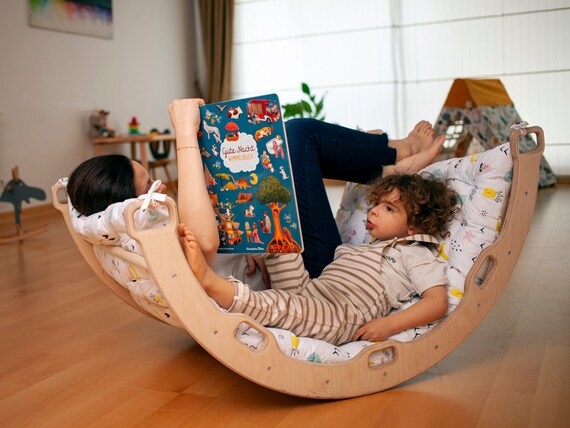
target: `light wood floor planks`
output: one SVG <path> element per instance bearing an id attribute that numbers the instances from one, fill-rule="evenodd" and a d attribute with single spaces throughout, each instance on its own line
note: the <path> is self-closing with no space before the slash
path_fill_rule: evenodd
<path id="1" fill-rule="evenodd" d="M 5 427 L 281 427 L 371 427 L 378 426 L 401 427 L 567 427 L 570 416 L 570 185 L 540 190 L 537 208 L 529 238 L 507 290 L 483 323 L 468 340 L 447 358 L 427 372 L 393 390 L 355 399 L 336 401 L 317 401 L 288 396 L 263 388 L 236 375 L 199 347 L 186 333 L 145 317 L 122 303 L 97 280 L 79 256 L 56 211 L 42 218 L 24 217 L 24 225 L 31 227 L 46 220 L 50 223 L 47 233 L 22 244 L 0 245 L 0 426 Z M 0 235 L 12 233 L 12 225 L 1 222 Z"/>

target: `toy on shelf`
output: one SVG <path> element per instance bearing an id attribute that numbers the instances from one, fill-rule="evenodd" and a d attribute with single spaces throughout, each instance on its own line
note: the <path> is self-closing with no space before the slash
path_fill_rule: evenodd
<path id="1" fill-rule="evenodd" d="M 46 231 L 48 224 L 24 231 L 21 219 L 22 201 L 29 202 L 30 198 L 41 200 L 46 200 L 46 194 L 42 189 L 34 187 L 28 186 L 19 178 L 19 170 L 17 165 L 12 170 L 12 179 L 5 186 L 0 197 L 0 202 L 8 202 L 14 205 L 15 216 L 16 234 L 4 236 L 0 236 L 0 244 L 3 244 L 16 241 L 20 242 L 30 237 L 38 235 Z"/>
<path id="2" fill-rule="evenodd" d="M 109 128 L 107 124 L 108 116 L 110 112 L 102 109 L 91 114 L 90 119 L 90 126 L 91 124 L 90 132 L 90 136 L 92 139 L 99 138 L 115 137 L 115 132 L 113 129 Z"/>
<path id="3" fill-rule="evenodd" d="M 136 116 L 133 116 L 130 123 L 129 124 L 129 134 L 139 134 L 139 124 L 137 120 Z"/>
<path id="4" fill-rule="evenodd" d="M 176 183 L 172 178 L 168 170 L 168 165 L 175 159 L 169 159 L 169 155 L 171 150 L 172 144 L 172 140 L 154 140 L 149 142 L 150 150 L 154 160 L 149 162 L 149 168 L 150 174 L 153 179 L 156 179 L 155 172 L 156 169 L 162 167 L 168 180 L 168 184 L 172 189 L 175 195 L 177 194 L 177 187 Z M 157 128 L 154 128 L 148 133 L 153 136 L 170 135 L 170 130 L 166 128 L 162 134 Z"/>
<path id="5" fill-rule="evenodd" d="M 153 158 L 157 160 L 165 159 L 169 156 L 171 148 L 171 140 L 159 140 L 157 141 L 150 141 L 150 148 Z M 170 134 L 170 130 L 166 128 L 162 134 L 161 134 L 157 128 L 152 128 L 149 134 L 154 136 L 158 135 L 166 135 Z"/>

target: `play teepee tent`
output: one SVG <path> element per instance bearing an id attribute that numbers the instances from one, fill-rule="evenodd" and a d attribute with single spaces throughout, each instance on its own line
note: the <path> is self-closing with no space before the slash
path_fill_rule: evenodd
<path id="1" fill-rule="evenodd" d="M 447 98 L 434 126 L 436 135 L 447 133 L 446 138 L 458 143 L 445 149 L 441 158 L 458 157 L 464 156 L 477 142 L 485 149 L 490 149 L 507 141 L 511 130 L 511 125 L 523 122 L 501 81 L 497 79 L 455 79 Z M 553 186 L 557 180 L 546 159 L 542 157 L 540 165 L 540 172 L 539 187 Z M 529 151 L 536 146 L 531 137 L 527 136 L 521 139 L 520 146 L 523 151 Z"/>

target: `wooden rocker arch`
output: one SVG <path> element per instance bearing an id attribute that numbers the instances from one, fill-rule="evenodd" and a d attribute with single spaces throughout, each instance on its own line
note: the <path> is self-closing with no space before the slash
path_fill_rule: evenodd
<path id="1" fill-rule="evenodd" d="M 231 369 L 246 378 L 268 388 L 296 396 L 325 399 L 347 398 L 374 393 L 391 388 L 429 369 L 449 354 L 469 336 L 491 309 L 506 286 L 522 250 L 532 220 L 538 189 L 539 164 L 544 147 L 543 130 L 538 127 L 513 130 L 509 139 L 513 164 L 513 180 L 503 228 L 498 239 L 481 253 L 466 278 L 464 297 L 455 310 L 430 332 L 411 342 L 386 341 L 364 349 L 354 358 L 344 363 L 326 364 L 298 360 L 282 354 L 272 333 L 245 315 L 224 313 L 217 309 L 203 291 L 189 267 L 179 245 L 176 232 L 177 216 L 175 202 L 169 198 L 166 203 L 170 212 L 170 222 L 165 228 L 140 231 L 135 230 L 133 215 L 142 203 L 131 204 L 127 210 L 127 225 L 129 234 L 140 243 L 144 258 L 116 247 L 110 251 L 136 265 L 146 266 L 172 311 L 189 334 L 214 357 Z M 134 303 L 128 291 L 107 275 L 96 259 L 91 245 L 82 239 L 71 227 L 67 202 L 58 199 L 58 193 L 66 191 L 61 183 L 52 188 L 53 205 L 62 213 L 75 243 L 90 266 L 108 287 L 133 307 L 151 317 Z M 235 338 L 235 331 L 241 323 L 246 323 L 262 333 L 265 342 L 258 350 L 252 350 Z M 536 134 L 538 145 L 534 151 L 523 153 L 518 152 L 518 140 L 528 133 Z M 371 355 L 390 348 L 394 354 L 392 362 L 370 367 Z M 490 265 L 483 284 L 476 285 L 476 272 Z"/>

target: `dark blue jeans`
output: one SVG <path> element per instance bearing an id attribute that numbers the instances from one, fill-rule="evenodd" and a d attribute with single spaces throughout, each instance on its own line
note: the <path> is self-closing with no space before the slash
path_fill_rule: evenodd
<path id="1" fill-rule="evenodd" d="M 296 196 L 298 204 L 304 245 L 303 261 L 312 278 L 319 276 L 324 267 L 332 261 L 336 247 L 342 243 L 325 189 L 323 178 L 349 181 L 365 184 L 381 175 L 383 165 L 393 165 L 396 161 L 397 150 L 388 146 L 388 138 L 386 134 L 380 135 L 371 134 L 312 119 L 294 119 L 286 122 L 286 131 L 294 178 Z"/>

